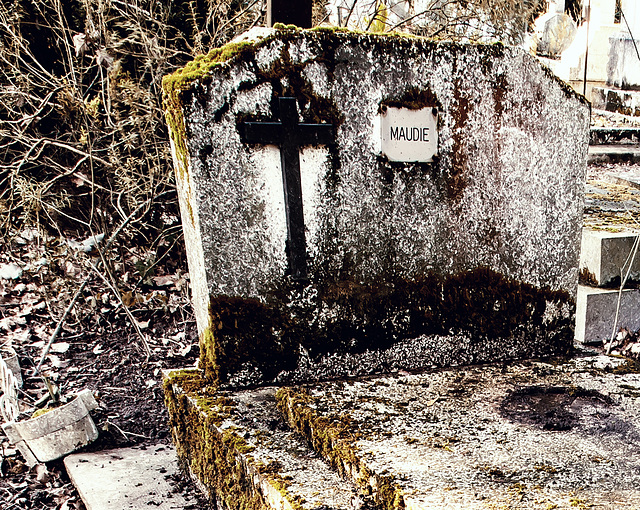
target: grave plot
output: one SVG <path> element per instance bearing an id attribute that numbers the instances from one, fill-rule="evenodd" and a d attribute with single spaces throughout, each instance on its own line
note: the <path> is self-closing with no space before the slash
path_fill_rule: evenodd
<path id="1" fill-rule="evenodd" d="M 164 388 L 179 459 L 217 504 L 229 508 L 429 508 L 444 502 L 443 508 L 483 508 L 483 498 L 495 505 L 510 501 L 514 488 L 538 482 L 537 502 L 571 504 L 572 484 L 556 487 L 543 466 L 564 470 L 565 457 L 540 462 L 542 472 L 529 472 L 527 455 L 512 462 L 474 447 L 486 441 L 472 441 L 463 447 L 476 455 L 444 459 L 453 449 L 455 431 L 438 439 L 435 430 L 450 422 L 482 430 L 476 419 L 479 409 L 519 396 L 506 367 L 487 368 L 482 385 L 469 385 L 469 400 L 453 398 L 461 372 L 448 370 L 441 386 L 437 375 L 399 376 L 398 372 L 568 353 L 573 341 L 589 119 L 589 105 L 528 55 L 512 47 L 438 43 L 417 38 L 287 28 L 256 31 L 200 59 L 163 81 L 201 350 L 198 370 L 168 373 Z M 514 402 L 487 418 L 486 439 L 496 427 L 510 431 L 518 448 L 540 439 L 536 422 L 511 425 L 519 404 Z M 557 396 L 565 424 L 576 421 L 569 381 Z M 512 485 L 492 487 L 479 499 L 475 487 L 501 472 Z M 321 398 L 334 393 L 351 412 Z M 396 374 L 382 379 L 352 379 L 376 373 Z M 600 405 L 586 389 L 587 405 Z M 277 386 L 306 382 L 297 390 Z M 531 427 L 517 440 L 518 427 Z M 448 404 L 433 408 L 442 396 Z"/>

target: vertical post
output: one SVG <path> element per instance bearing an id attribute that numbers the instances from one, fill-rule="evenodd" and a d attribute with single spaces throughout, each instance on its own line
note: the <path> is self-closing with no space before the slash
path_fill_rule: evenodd
<path id="1" fill-rule="evenodd" d="M 311 28 L 312 24 L 312 0 L 267 0 L 267 26 L 271 27 L 276 23 L 290 24 L 295 25 L 301 28 Z"/>
<path id="2" fill-rule="evenodd" d="M 584 68 L 583 89 L 583 95 L 586 96 L 587 80 L 588 53 L 589 47 L 589 33 L 590 27 L 591 5 L 591 0 L 589 0 L 587 8 L 587 14 L 586 18 L 587 26 L 586 37 L 585 60 Z"/>

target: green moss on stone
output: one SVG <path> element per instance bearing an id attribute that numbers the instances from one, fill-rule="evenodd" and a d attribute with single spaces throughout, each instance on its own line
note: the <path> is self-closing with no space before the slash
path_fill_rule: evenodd
<path id="1" fill-rule="evenodd" d="M 258 371 L 265 382 L 272 381 L 280 374 L 298 368 L 301 345 L 313 361 L 329 353 L 359 353 L 371 350 L 384 350 L 401 341 L 425 335 L 441 335 L 460 334 L 473 338 L 473 342 L 482 348 L 515 338 L 541 346 L 547 354 L 564 355 L 570 348 L 574 332 L 570 311 L 575 301 L 565 292 L 537 288 L 529 284 L 510 280 L 486 267 L 451 275 L 426 274 L 413 281 L 398 279 L 392 281 L 364 283 L 320 277 L 317 282 L 311 282 L 313 299 L 304 301 L 294 287 L 273 288 L 264 301 L 225 296 L 212 297 L 210 301 L 210 327 L 201 339 L 200 367 L 204 370 L 206 379 L 216 384 L 228 384 L 230 376 L 247 368 Z M 331 315 L 323 322 L 317 321 L 317 315 L 331 310 Z M 549 308 L 564 311 L 545 314 Z M 527 355 L 539 355 L 531 350 Z"/>
<path id="2" fill-rule="evenodd" d="M 181 467 L 197 478 L 207 490 L 209 499 L 231 510 L 258 510 L 272 508 L 257 487 L 255 476 L 259 475 L 285 498 L 293 510 L 302 510 L 304 501 L 287 490 L 291 480 L 280 473 L 282 467 L 276 461 L 265 466 L 250 455 L 256 448 L 249 444 L 234 426 L 220 430 L 221 423 L 235 414 L 236 406 L 226 394 L 218 392 L 204 381 L 200 370 L 183 370 L 171 372 L 164 382 L 165 400 L 169 413 L 169 424 Z"/>
<path id="3" fill-rule="evenodd" d="M 277 404 L 286 421 L 306 439 L 318 453 L 322 455 L 340 474 L 351 479 L 366 493 L 372 486 L 376 487 L 376 492 L 370 495 L 376 507 L 388 510 L 403 509 L 405 504 L 403 491 L 391 477 L 374 473 L 359 457 L 359 449 L 356 443 L 358 436 L 353 434 L 352 419 L 348 414 L 329 417 L 319 416 L 312 408 L 314 398 L 303 388 L 280 388 L 276 394 Z"/>

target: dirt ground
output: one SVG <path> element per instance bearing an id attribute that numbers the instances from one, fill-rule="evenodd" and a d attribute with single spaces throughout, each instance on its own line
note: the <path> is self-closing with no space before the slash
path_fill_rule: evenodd
<path id="1" fill-rule="evenodd" d="M 36 408 L 36 403 L 49 394 L 43 376 L 47 377 L 62 397 L 87 388 L 93 392 L 100 406 L 91 414 L 99 430 L 99 439 L 86 448 L 92 450 L 170 442 L 161 378 L 163 369 L 192 366 L 198 358 L 198 340 L 188 296 L 188 277 L 186 273 L 186 259 L 180 242 L 143 249 L 129 247 L 122 241 L 115 243 L 103 256 L 110 271 L 105 271 L 99 252 L 91 240 L 41 234 L 34 229 L 27 229 L 2 242 L 0 260 L 0 346 L 11 346 L 18 352 L 25 384 L 19 394 L 21 418 L 29 418 Z M 85 508 L 70 482 L 61 460 L 28 469 L 21 456 L 0 432 L 0 506 L 3 510 L 20 509 L 74 510 Z M 58 324 L 63 327 L 53 342 L 38 375 L 36 367 Z M 88 277 L 88 283 L 64 322 L 60 320 L 75 294 Z M 188 480 L 180 482 L 183 491 L 196 491 Z M 113 278 L 99 276 L 112 273 Z M 98 271 L 90 268 L 98 264 Z M 124 311 L 125 304 L 131 316 Z"/>

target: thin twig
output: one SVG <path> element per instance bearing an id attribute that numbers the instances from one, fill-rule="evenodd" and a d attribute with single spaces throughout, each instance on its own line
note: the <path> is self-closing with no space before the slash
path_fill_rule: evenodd
<path id="1" fill-rule="evenodd" d="M 133 316 L 131 312 L 124 302 L 120 293 L 113 281 L 113 276 L 107 268 L 106 271 L 110 278 L 108 278 L 98 270 L 97 266 L 92 264 L 90 267 L 103 281 L 110 289 L 123 308 L 135 330 L 141 340 L 146 352 L 146 360 L 147 362 L 152 353 L 150 347 L 146 338 L 142 332 L 137 321 Z M 106 264 L 102 263 L 106 268 Z"/>
<path id="2" fill-rule="evenodd" d="M 40 374 L 40 369 L 51 347 L 61 330 L 62 326 L 71 310 L 84 290 L 91 277 L 91 272 L 83 281 L 81 285 L 77 290 L 62 316 L 58 322 L 56 328 L 49 341 L 43 350 L 40 360 L 36 367 L 36 372 Z M 107 251 L 111 246 L 117 237 L 122 231 L 137 214 L 141 210 L 147 206 L 147 205 L 152 199 L 150 198 L 133 211 L 121 224 L 118 228 L 110 237 L 105 245 L 104 250 Z M 168 191 L 157 196 L 156 198 L 168 192 Z"/>
<path id="3" fill-rule="evenodd" d="M 125 438 L 126 440 L 130 440 L 128 436 L 133 436 L 145 439 L 151 439 L 147 436 L 130 432 L 126 432 L 119 427 L 114 423 L 108 420 L 104 423 L 107 425 L 111 425 L 115 427 Z"/>
<path id="4" fill-rule="evenodd" d="M 609 355 L 611 351 L 615 338 L 618 332 L 617 330 L 623 290 L 630 275 L 640 244 L 640 235 L 636 235 L 630 252 L 625 262 L 620 270 L 621 280 L 617 301 L 612 333 L 610 341 L 607 347 L 606 354 Z M 623 280 L 622 274 L 627 263 L 629 264 Z M 640 225 L 631 214 L 631 218 L 639 227 Z M 625 203 L 626 210 L 631 213 Z"/>

